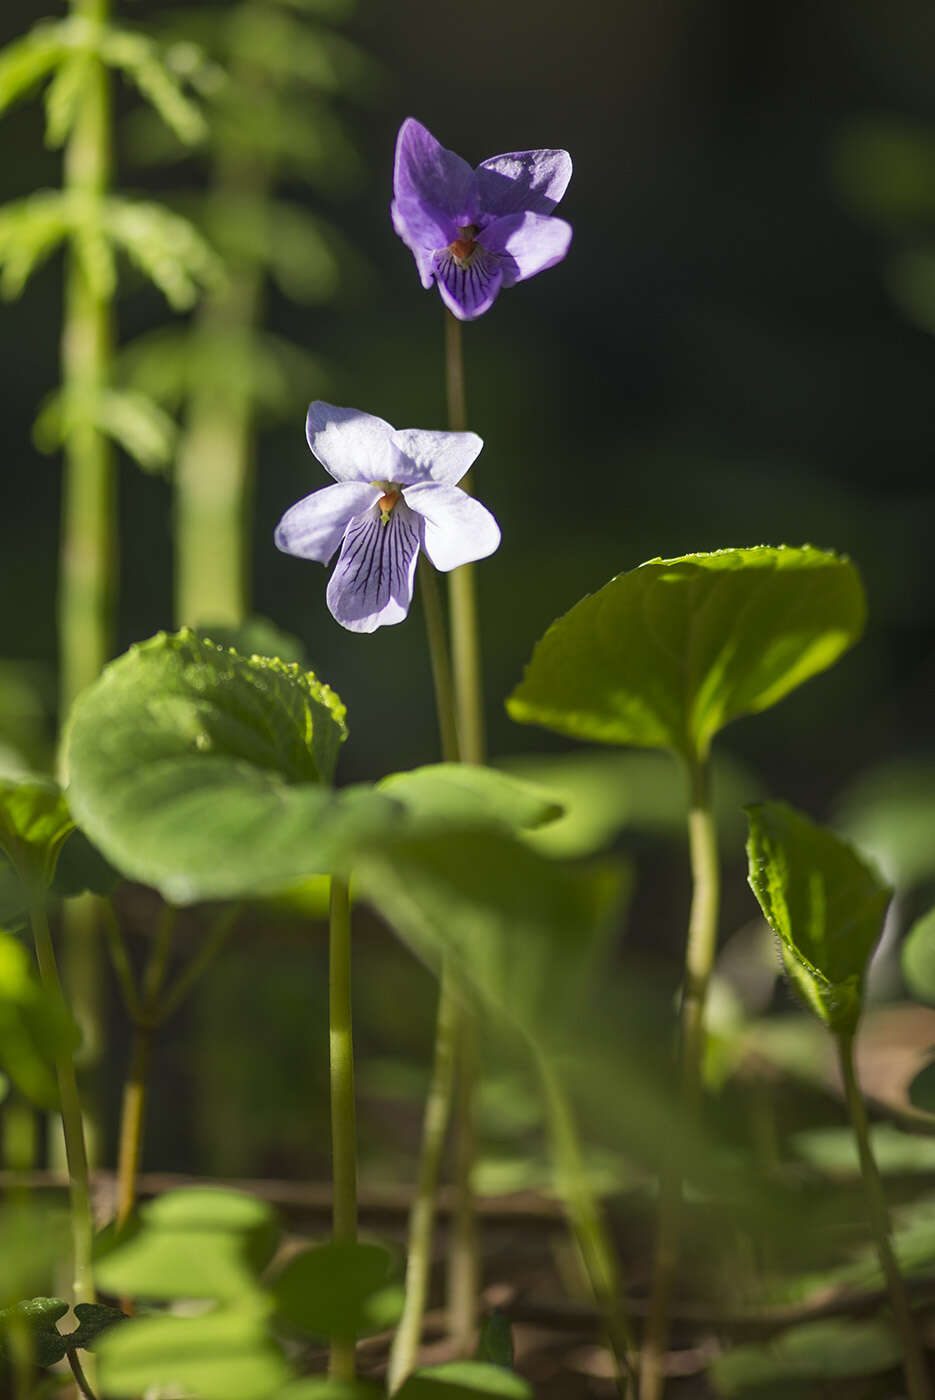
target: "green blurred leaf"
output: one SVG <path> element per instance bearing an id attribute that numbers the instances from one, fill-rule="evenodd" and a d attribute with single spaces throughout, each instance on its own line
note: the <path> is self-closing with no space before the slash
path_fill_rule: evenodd
<path id="1" fill-rule="evenodd" d="M 307 1378 L 292 1383 L 276 1393 L 270 1400 L 382 1400 L 386 1391 L 382 1387 L 363 1381 L 342 1381 L 330 1378 Z"/>
<path id="2" fill-rule="evenodd" d="M 900 251 L 891 257 L 886 274 L 886 280 L 892 296 L 899 306 L 913 321 L 931 334 L 935 334 L 935 250 L 930 247 L 918 247 Z"/>
<path id="3" fill-rule="evenodd" d="M 61 1259 L 69 1250 L 70 1228 L 68 1212 L 61 1206 L 34 1200 L 10 1200 L 0 1207 L 0 1303 L 5 1305 L 51 1286 L 53 1274 L 60 1266 Z"/>
<path id="4" fill-rule="evenodd" d="M 0 778 L 0 844 L 27 885 L 47 889 L 52 880 L 61 847 L 75 827 L 60 787 L 53 780 L 36 774 L 18 778 Z"/>
<path id="5" fill-rule="evenodd" d="M 935 1115 L 935 1059 L 922 1068 L 913 1078 L 908 1088 L 908 1094 L 909 1100 L 913 1107 L 924 1112 Z"/>
<path id="6" fill-rule="evenodd" d="M 0 113 L 33 88 L 52 72 L 68 52 L 68 21 L 51 22 L 43 21 L 23 36 L 6 45 L 0 53 Z"/>
<path id="7" fill-rule="evenodd" d="M 113 440 L 146 471 L 160 470 L 171 461 L 177 434 L 176 424 L 154 400 L 137 390 L 106 388 L 92 394 L 85 391 L 68 397 L 60 389 L 47 396 L 34 425 L 34 441 L 41 452 L 53 452 L 74 435 L 92 425 Z"/>
<path id="8" fill-rule="evenodd" d="M 246 658 L 257 655 L 299 665 L 307 670 L 307 649 L 300 639 L 284 631 L 269 619 L 254 614 L 238 625 L 205 623 L 194 629 L 195 635 L 226 649 L 233 649 Z"/>
<path id="9" fill-rule="evenodd" d="M 506 834 L 493 831 L 451 831 L 431 836 L 405 837 L 364 852 L 355 868 L 355 886 L 420 957 L 436 967 L 443 953 L 450 956 L 464 980 L 496 1014 L 537 1042 L 557 1038 L 583 1013 L 580 1001 L 593 974 L 594 957 L 624 893 L 622 871 L 605 865 L 593 870 L 567 869 L 543 858 Z"/>
<path id="10" fill-rule="evenodd" d="M 734 718 L 766 709 L 810 677 L 831 665 L 860 635 L 866 610 L 859 576 L 850 561 L 813 548 L 763 547 L 652 561 L 614 579 L 553 624 L 536 647 L 523 679 L 506 704 L 512 718 L 594 741 L 673 749 L 690 759 L 706 756 L 714 734 Z"/>
<path id="11" fill-rule="evenodd" d="M 76 829 L 65 842 L 60 853 L 51 887 L 51 893 L 58 898 L 70 898 L 86 892 L 109 897 L 121 882 L 121 877 L 92 844 L 83 833 Z"/>
<path id="12" fill-rule="evenodd" d="M 191 222 L 160 204 L 113 197 L 103 202 L 103 226 L 106 233 L 162 292 L 173 309 L 184 310 L 193 305 L 202 289 L 220 286 L 224 278 L 223 268 L 217 256 Z"/>
<path id="13" fill-rule="evenodd" d="M 834 173 L 843 198 L 860 214 L 899 230 L 935 216 L 935 137 L 930 126 L 886 117 L 855 122 L 843 133 L 834 152 Z"/>
<path id="14" fill-rule="evenodd" d="M 382 1246 L 368 1243 L 346 1243 L 333 1241 L 294 1255 L 271 1285 L 278 1312 L 290 1325 L 303 1332 L 325 1337 L 357 1337 L 383 1328 L 382 1318 L 375 1323 L 368 1306 L 371 1299 L 385 1289 L 391 1261 L 390 1252 Z"/>
<path id="15" fill-rule="evenodd" d="M 926 1174 L 935 1171 L 935 1139 L 919 1134 L 903 1132 L 891 1124 L 874 1124 L 871 1129 L 871 1144 L 878 1167 L 884 1175 L 895 1174 L 903 1175 L 915 1173 Z M 798 1132 L 792 1135 L 789 1144 L 795 1156 L 815 1167 L 837 1174 L 851 1175 L 856 1179 L 860 1173 L 859 1159 L 853 1131 L 850 1127 L 821 1127 Z"/>
<path id="16" fill-rule="evenodd" d="M 462 831 L 472 826 L 497 827 L 507 831 L 537 828 L 561 815 L 562 807 L 548 792 L 522 780 L 483 766 L 454 763 L 440 763 L 389 775 L 378 784 L 379 788 L 401 803 L 417 831 L 436 832 L 446 827 Z"/>
<path id="17" fill-rule="evenodd" d="M 93 78 L 95 69 L 87 53 L 80 50 L 69 55 L 59 66 L 45 93 L 46 123 L 46 144 L 52 148 L 61 146 L 73 127 L 89 77 Z"/>
<path id="18" fill-rule="evenodd" d="M 18 1302 L 0 1312 L 0 1356 L 7 1354 L 4 1339 L 13 1323 L 25 1324 L 34 1338 L 36 1362 L 41 1366 L 52 1366 L 65 1356 L 66 1346 L 55 1323 L 68 1312 L 68 1303 L 59 1298 L 41 1297 Z"/>
<path id="19" fill-rule="evenodd" d="M 207 134 L 207 125 L 199 108 L 184 92 L 160 54 L 157 45 L 144 34 L 109 27 L 103 32 L 100 53 L 105 62 L 122 70 L 151 104 L 165 123 L 183 144 L 193 144 L 204 140 Z"/>
<path id="20" fill-rule="evenodd" d="M 67 737 L 70 801 L 89 837 L 122 874 L 155 886 L 173 903 L 260 894 L 290 887 L 307 876 L 344 866 L 361 838 L 397 824 L 399 808 L 391 799 L 366 787 L 334 794 L 328 786 L 346 732 L 343 706 L 330 689 L 295 665 L 260 657 L 244 658 L 186 631 L 171 636 L 161 634 L 114 661 L 75 704 Z"/>
<path id="21" fill-rule="evenodd" d="M 508 1316 L 496 1309 L 482 1322 L 475 1359 L 512 1370 L 514 1360 L 512 1326 Z"/>
<path id="22" fill-rule="evenodd" d="M 809 1323 L 793 1328 L 766 1342 L 734 1348 L 716 1361 L 709 1374 L 718 1392 L 726 1396 L 746 1396 L 756 1387 L 800 1379 L 838 1379 L 889 1370 L 900 1363 L 901 1348 L 892 1324 L 884 1318 L 858 1320 L 836 1319 Z"/>
<path id="23" fill-rule="evenodd" d="M 750 885 L 770 926 L 780 938 L 784 960 L 792 980 L 810 1007 L 835 1033 L 852 1033 L 860 1016 L 864 974 L 871 953 L 878 939 L 892 891 L 848 843 L 782 803 L 762 803 L 749 807 L 750 834 L 747 846 Z"/>
<path id="24" fill-rule="evenodd" d="M 474 1395 L 500 1397 L 504 1400 L 532 1400 L 533 1393 L 527 1382 L 503 1368 L 478 1361 L 457 1361 L 416 1371 L 404 1384 L 397 1393 L 399 1400 L 467 1400 Z"/>
<path id="25" fill-rule="evenodd" d="M 540 786 L 555 796 L 564 810 L 555 820 L 528 835 L 527 842 L 545 855 L 572 858 L 594 854 L 606 848 L 620 831 L 646 832 L 684 841 L 686 828 L 686 780 L 683 767 L 663 753 L 636 750 L 613 753 L 588 749 L 557 755 L 524 755 L 497 760 L 498 767 Z M 712 790 L 719 838 L 726 851 L 736 847 L 746 831 L 742 807 L 760 795 L 760 786 L 746 767 L 720 753 L 713 760 Z"/>
<path id="26" fill-rule="evenodd" d="M 165 1315 L 131 1320 L 104 1335 L 96 1348 L 101 1392 L 111 1397 L 135 1397 L 154 1389 L 190 1393 L 202 1400 L 265 1400 L 290 1380 L 290 1370 L 280 1350 L 269 1339 L 262 1311 L 254 1307 L 230 1307 L 192 1318 Z"/>
<path id="27" fill-rule="evenodd" d="M 13 298 L 19 295 L 32 272 L 46 260 L 71 231 L 72 223 L 71 203 L 64 193 L 57 191 L 40 191 L 26 198 L 7 204 L 0 210 L 0 263 L 2 270 L 0 289 L 4 297 Z"/>
<path id="28" fill-rule="evenodd" d="M 54 1108 L 58 1107 L 58 1092 L 54 1066 L 57 1057 L 76 1049 L 81 1037 L 64 1003 L 45 991 L 34 974 L 31 960 L 24 947 L 8 934 L 0 931 L 0 1063 L 25 1096 L 42 1107 Z"/>
<path id="29" fill-rule="evenodd" d="M 935 1005 L 935 906 L 913 924 L 902 946 L 901 955 L 902 972 L 913 996 L 924 1002 Z"/>
<path id="30" fill-rule="evenodd" d="M 834 827 L 879 862 L 888 878 L 899 887 L 917 885 L 935 877 L 935 843 L 931 837 L 935 822 L 935 764 L 928 755 L 918 754 L 876 765 L 858 776 L 837 802 L 834 813 Z"/>
<path id="31" fill-rule="evenodd" d="M 101 1289 L 116 1295 L 165 1300 L 205 1298 L 231 1302 L 257 1293 L 256 1275 L 272 1255 L 278 1228 L 271 1208 L 254 1197 L 218 1188 L 190 1188 L 168 1193 L 141 1207 L 139 1227 L 131 1234 L 114 1239 L 95 1263 L 95 1278 Z"/>

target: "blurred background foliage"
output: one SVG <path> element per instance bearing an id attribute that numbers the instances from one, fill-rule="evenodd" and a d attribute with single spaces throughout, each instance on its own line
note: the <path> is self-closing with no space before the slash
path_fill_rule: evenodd
<path id="1" fill-rule="evenodd" d="M 612 845 L 637 872 L 627 921 L 626 968 L 606 1016 L 646 1035 L 646 1059 L 666 1050 L 688 896 L 677 772 L 666 757 L 588 752 L 560 765 L 567 743 L 510 723 L 501 705 L 546 624 L 611 576 L 652 557 L 752 543 L 812 543 L 852 553 L 866 581 L 871 615 L 865 640 L 836 667 L 768 714 L 736 724 L 726 737 L 725 796 L 780 795 L 859 838 L 900 888 L 875 980 L 882 996 L 902 991 L 894 942 L 935 893 L 934 784 L 919 777 L 933 761 L 935 598 L 930 576 L 935 441 L 935 100 L 932 8 L 923 0 L 702 5 L 488 0 L 443 10 L 420 0 L 195 6 L 127 0 L 120 18 L 166 38 L 213 120 L 213 144 L 186 154 L 120 97 L 116 186 L 197 213 L 251 299 L 252 349 L 219 387 L 201 339 L 222 295 L 169 332 L 158 292 L 128 280 L 118 308 L 125 369 L 185 421 L 196 391 L 257 422 L 252 548 L 254 609 L 304 640 L 311 665 L 347 702 L 351 734 L 339 775 L 348 782 L 435 759 L 437 740 L 420 617 L 365 638 L 337 628 L 324 607 L 325 570 L 276 553 L 271 532 L 285 507 L 326 480 L 303 441 L 304 403 L 316 396 L 365 408 L 403 426 L 444 424 L 439 298 L 423 291 L 388 218 L 394 133 L 410 113 L 472 162 L 504 150 L 566 145 L 576 170 L 561 211 L 576 227 L 568 260 L 504 298 L 465 334 L 470 424 L 486 439 L 476 489 L 503 525 L 504 546 L 479 570 L 491 747 L 496 758 L 568 795 L 573 811 L 550 839 L 573 857 Z M 146 1165 L 230 1174 L 327 1172 L 325 947 L 284 907 L 254 915 L 157 1048 Z M 0 521 L 7 603 L 0 669 L 0 746 L 34 764 L 52 754 L 59 475 L 31 444 L 34 412 L 56 379 L 62 267 L 53 259 L 0 320 L 7 506 Z M 742 823 L 725 825 L 724 955 L 713 1010 L 712 1084 L 735 1079 L 724 1122 L 768 1157 L 777 1133 L 827 1124 L 832 1079 L 780 988 L 744 878 Z M 433 982 L 365 915 L 356 935 L 365 1172 L 404 1177 L 415 1137 L 432 1033 Z M 121 486 L 122 564 L 118 649 L 174 622 L 172 484 L 124 464 Z M 489 1182 L 542 1180 L 541 1116 L 532 1086 L 498 1068 L 481 1096 Z M 43 148 L 42 109 L 32 102 L 5 116 L 0 202 L 57 184 L 59 155 Z M 251 53 L 300 123 L 318 121 L 319 145 L 284 138 L 262 83 L 244 102 Z M 0 43 L 45 15 L 39 0 L 5 0 Z M 217 194 L 232 166 L 262 180 L 252 210 Z M 125 1027 L 113 1002 L 114 1065 L 103 1091 L 116 1111 Z M 122 910 L 131 930 L 152 923 L 147 894 L 125 891 Z M 594 1169 L 624 1171 L 610 1141 Z M 798 1075 L 794 1092 L 773 1073 L 776 1063 Z M 935 1040 L 931 1015 L 915 1036 Z"/>

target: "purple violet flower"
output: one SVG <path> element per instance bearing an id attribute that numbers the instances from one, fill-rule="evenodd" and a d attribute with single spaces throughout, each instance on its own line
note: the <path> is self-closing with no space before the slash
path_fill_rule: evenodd
<path id="1" fill-rule="evenodd" d="M 475 433 L 395 428 L 377 416 L 316 401 L 309 408 L 305 433 L 312 452 L 336 482 L 316 491 L 289 508 L 277 526 L 274 542 L 281 551 L 327 565 L 340 546 L 340 555 L 325 595 L 330 612 L 344 628 L 364 633 L 405 619 L 411 601 L 415 568 L 420 547 L 437 569 L 445 572 L 494 553 L 500 542 L 500 528 L 489 510 L 456 486 L 484 446 Z"/>
<path id="2" fill-rule="evenodd" d="M 508 287 L 558 263 L 567 252 L 573 232 L 569 224 L 551 215 L 569 183 L 573 163 L 565 150 L 536 150 L 489 157 L 474 170 L 458 155 L 446 149 L 413 117 L 402 124 L 397 138 L 391 213 L 394 229 L 414 255 L 423 286 L 429 288 L 435 280 L 444 303 L 461 321 L 474 320 L 490 308 L 501 287 Z"/>

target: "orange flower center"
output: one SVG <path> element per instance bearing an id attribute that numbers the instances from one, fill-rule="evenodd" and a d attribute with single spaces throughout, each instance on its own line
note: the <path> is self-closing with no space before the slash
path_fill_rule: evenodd
<path id="1" fill-rule="evenodd" d="M 458 265 L 463 266 L 468 264 L 473 256 L 477 245 L 474 236 L 478 230 L 475 225 L 469 225 L 458 229 L 459 237 L 449 245 L 449 250 Z"/>
<path id="2" fill-rule="evenodd" d="M 401 492 L 395 488 L 391 488 L 380 497 L 377 504 L 381 514 L 382 523 L 386 524 L 393 510 L 400 498 Z"/>

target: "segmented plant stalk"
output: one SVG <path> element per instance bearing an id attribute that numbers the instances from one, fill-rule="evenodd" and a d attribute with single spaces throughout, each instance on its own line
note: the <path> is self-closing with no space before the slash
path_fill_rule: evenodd
<path id="1" fill-rule="evenodd" d="M 705 1037 L 704 1008 L 716 947 L 719 894 L 719 871 L 716 829 L 711 805 L 708 761 L 697 760 L 688 765 L 691 791 L 688 828 L 693 890 L 686 950 L 680 1026 L 681 1109 L 689 1122 L 698 1116 Z M 671 1295 L 678 1262 L 682 1192 L 682 1163 L 675 1161 L 661 1174 L 657 1231 L 649 1309 L 641 1357 L 640 1400 L 659 1400 L 665 1389 L 665 1356 L 668 1342 Z"/>
<path id="2" fill-rule="evenodd" d="M 477 1324 L 480 1266 L 476 1216 L 471 1180 L 475 1151 L 473 1112 L 474 1063 L 471 1049 L 472 1031 L 466 1023 L 467 1012 L 463 1013 L 464 1021 L 455 1031 L 456 1052 L 455 1073 L 457 1086 L 454 1105 L 454 1207 L 448 1261 L 448 1328 L 460 1355 L 471 1351 Z M 474 564 L 469 562 L 449 574 L 449 596 L 453 676 L 460 761 L 481 765 L 486 758 L 482 672 Z M 445 308 L 445 375 L 449 431 L 466 431 L 467 418 L 461 322 Z M 462 489 L 470 492 L 470 473 L 459 482 Z"/>
<path id="3" fill-rule="evenodd" d="M 910 1400 L 931 1400 L 933 1392 L 930 1375 L 911 1310 L 905 1284 L 891 1243 L 889 1215 L 881 1178 L 872 1150 L 866 1111 L 856 1076 L 852 1034 L 843 1034 L 836 1037 L 839 1058 L 847 1105 L 857 1144 L 861 1171 L 867 1198 L 869 1223 L 890 1298 L 894 1318 L 902 1345 L 905 1380 Z"/>
<path id="4" fill-rule="evenodd" d="M 336 1242 L 355 1243 L 357 1238 L 357 1193 L 356 1126 L 351 995 L 351 930 L 349 889 L 347 883 L 332 876 L 330 901 L 329 1002 L 333 1206 L 333 1237 Z M 349 1381 L 355 1378 L 355 1343 L 353 1338 L 332 1338 L 328 1372 L 334 1379 Z"/>
<path id="5" fill-rule="evenodd" d="M 73 1280 L 73 1303 L 96 1301 L 91 1268 L 93 1228 L 91 1210 L 88 1167 L 81 1108 L 72 1056 L 61 1052 L 55 1062 L 70 1189 Z M 63 1003 L 63 995 L 43 897 L 39 894 L 31 900 L 30 917 L 41 981 L 46 992 L 58 1003 Z"/>

